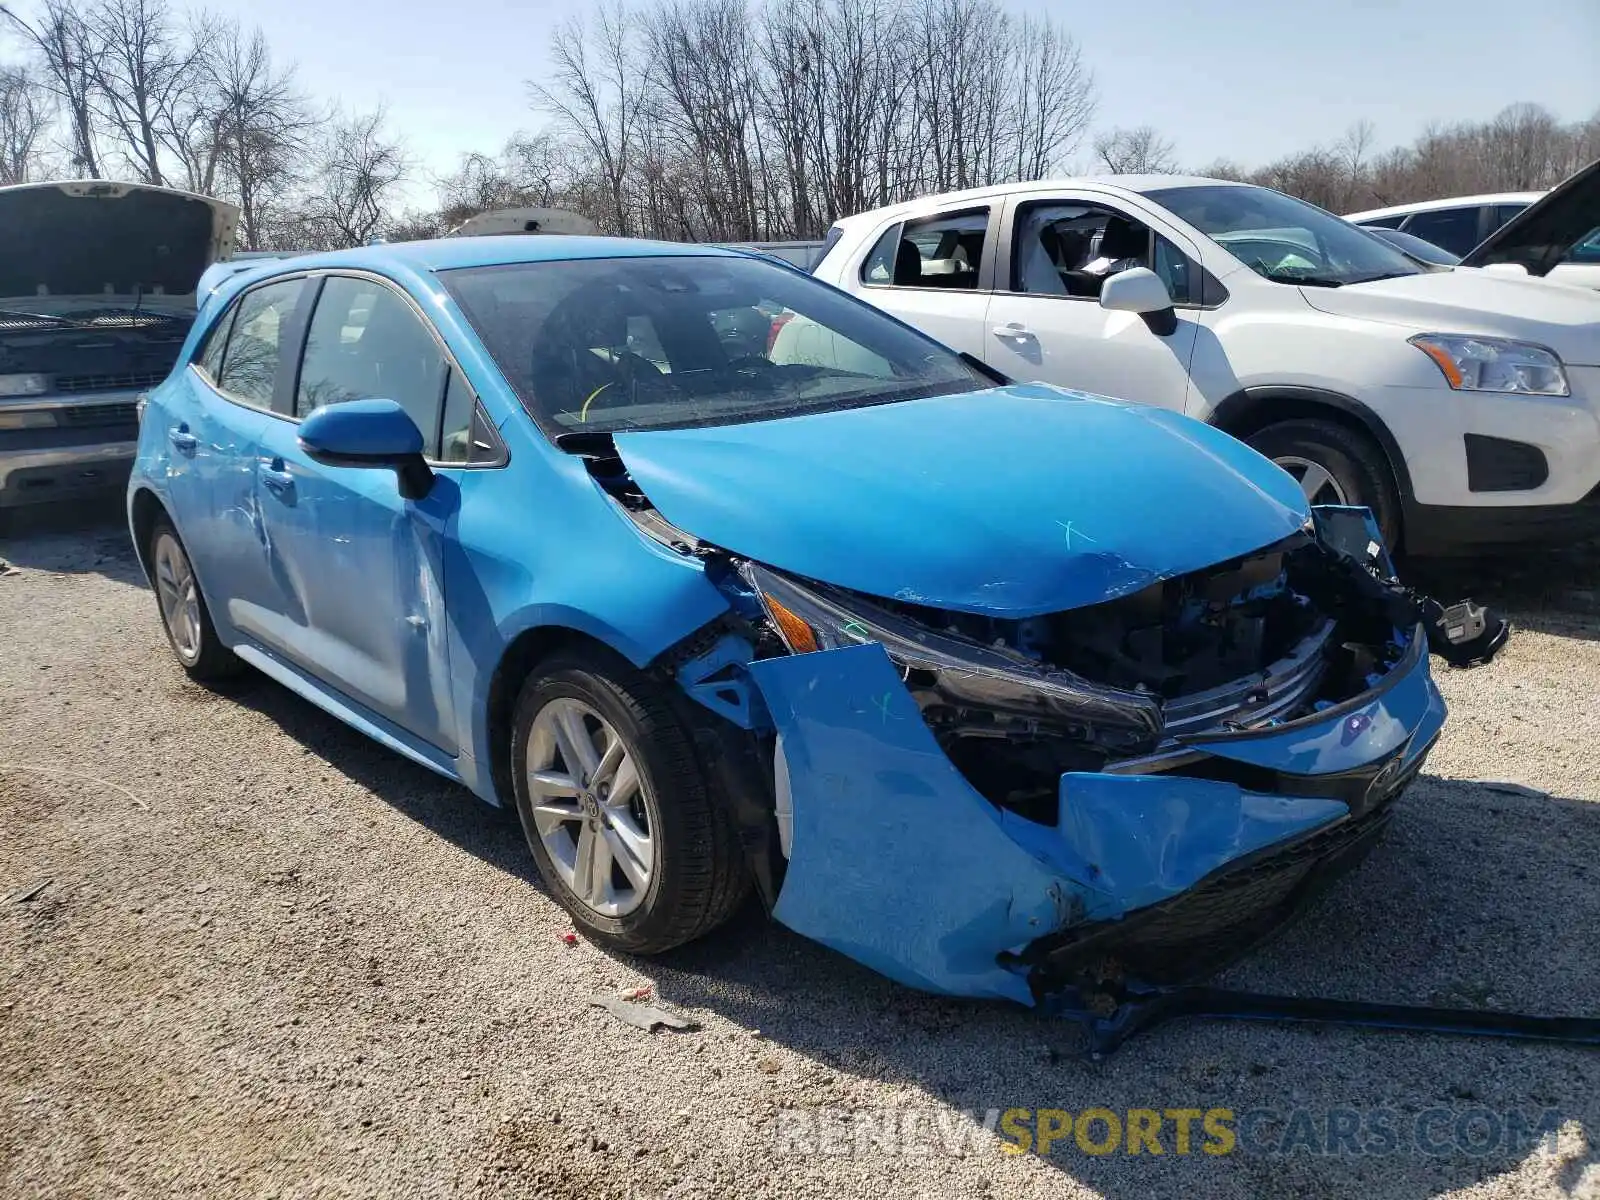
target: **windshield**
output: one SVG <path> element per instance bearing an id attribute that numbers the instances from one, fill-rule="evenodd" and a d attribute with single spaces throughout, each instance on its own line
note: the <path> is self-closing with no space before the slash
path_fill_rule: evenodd
<path id="1" fill-rule="evenodd" d="M 1200 185 L 1151 190 L 1146 194 L 1219 244 L 1265 279 L 1290 284 L 1333 287 L 1427 272 L 1428 268 L 1363 230 L 1319 208 L 1270 189 L 1244 185 Z"/>
<path id="2" fill-rule="evenodd" d="M 953 352 L 805 274 L 772 263 L 741 257 L 661 256 L 538 262 L 442 271 L 441 277 L 530 413 L 549 434 L 715 425 L 917 398 L 994 386 Z"/>

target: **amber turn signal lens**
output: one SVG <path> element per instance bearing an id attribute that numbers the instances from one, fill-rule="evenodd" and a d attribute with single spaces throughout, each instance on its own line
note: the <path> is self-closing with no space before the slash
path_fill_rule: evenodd
<path id="1" fill-rule="evenodd" d="M 807 623 L 770 596 L 766 600 L 773 618 L 783 638 L 793 652 L 798 653 L 814 652 L 818 649 L 814 631 Z"/>

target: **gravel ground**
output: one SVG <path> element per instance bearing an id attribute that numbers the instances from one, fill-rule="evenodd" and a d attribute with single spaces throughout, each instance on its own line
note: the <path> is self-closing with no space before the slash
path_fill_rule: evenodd
<path id="1" fill-rule="evenodd" d="M 1600 1056 L 1567 1049 L 1418 1036 L 1197 1022 L 1173 1024 L 1092 1065 L 1070 1025 L 1008 1008 L 932 1000 L 895 986 L 749 913 L 724 933 L 663 960 L 635 961 L 560 940 L 568 924 L 538 883 L 512 820 L 380 748 L 262 678 L 219 696 L 187 682 L 171 658 L 121 528 L 106 521 L 29 530 L 0 544 L 17 571 L 0 575 L 0 1193 L 10 1196 L 901 1196 L 1600 1196 Z M 1232 973 L 1228 982 L 1263 990 L 1600 1014 L 1600 755 L 1600 571 L 1591 560 L 1552 560 L 1435 573 L 1507 604 L 1520 630 L 1491 669 L 1442 675 L 1452 721 L 1384 844 L 1289 933 Z M 1088 1155 L 1068 1136 L 1048 1154 L 1007 1154 L 957 1114 L 1011 1108 L 1132 1109 L 1272 1110 L 1250 1152 L 1178 1154 L 1169 1123 L 1163 1153 Z M 1387 1111 L 1400 1128 L 1436 1108 L 1435 1146 L 1472 1110 L 1560 1114 L 1560 1130 L 1538 1144 L 1368 1156 L 1259 1153 L 1302 1120 L 1322 1131 L 1329 1110 Z M 644 984 L 702 1026 L 696 1033 L 640 1032 L 587 1003 L 591 995 Z"/>

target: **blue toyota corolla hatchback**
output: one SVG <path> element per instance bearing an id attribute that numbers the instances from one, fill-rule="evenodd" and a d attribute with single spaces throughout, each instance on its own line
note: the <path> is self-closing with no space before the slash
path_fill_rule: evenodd
<path id="1" fill-rule="evenodd" d="M 1192 974 L 1249 943 L 1370 846 L 1440 731 L 1445 710 L 1430 675 L 1424 606 L 1397 584 L 1362 512 L 1309 509 L 1294 480 L 1236 440 L 1179 414 L 1038 386 L 1018 386 L 801 272 L 737 251 L 575 236 L 448 239 L 281 260 L 206 281 L 200 315 L 174 373 L 148 397 L 128 500 L 132 531 L 180 666 L 205 682 L 251 667 L 493 804 L 515 804 L 538 870 L 581 928 L 608 947 L 654 953 L 710 931 L 755 888 L 777 919 L 906 983 L 939 992 L 1032 1001 L 1112 949 L 1126 970 L 1157 981 Z"/>

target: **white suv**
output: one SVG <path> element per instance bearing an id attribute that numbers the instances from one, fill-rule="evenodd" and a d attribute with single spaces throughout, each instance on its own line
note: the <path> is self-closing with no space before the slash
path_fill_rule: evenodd
<path id="1" fill-rule="evenodd" d="M 1016 184 L 928 198 L 851 217 L 833 227 L 815 275 L 893 314 L 1005 375 L 1177 409 L 1239 436 L 1294 474 L 1314 502 L 1368 505 L 1392 543 L 1422 554 L 1600 533 L 1600 295 L 1529 278 L 1424 265 L 1336 216 L 1270 189 L 1200 178 L 1120 177 Z M 809 331 L 793 320 L 775 332 L 774 358 L 805 357 Z M 1600 171 L 1590 170 L 1585 195 L 1592 226 Z"/>

